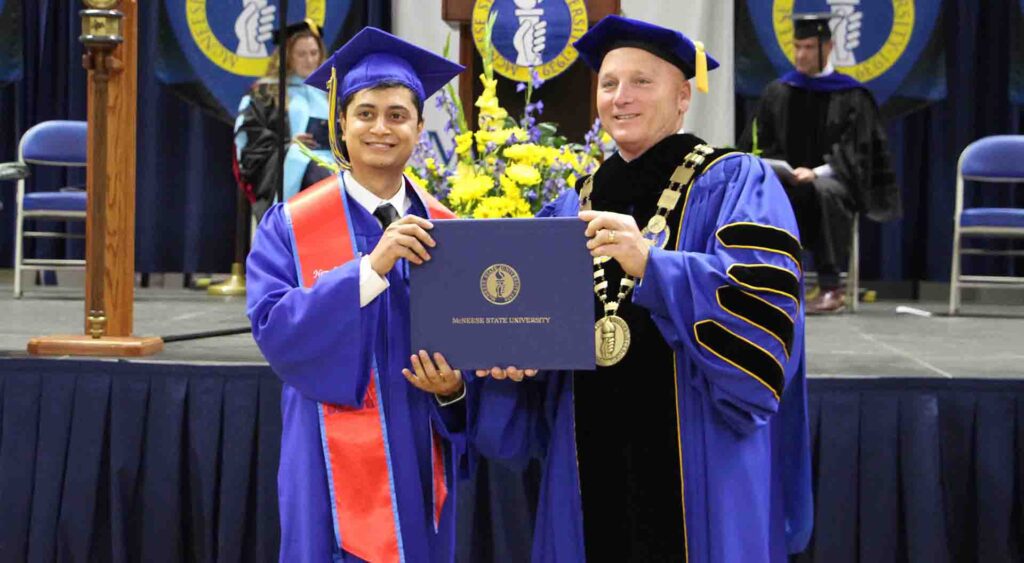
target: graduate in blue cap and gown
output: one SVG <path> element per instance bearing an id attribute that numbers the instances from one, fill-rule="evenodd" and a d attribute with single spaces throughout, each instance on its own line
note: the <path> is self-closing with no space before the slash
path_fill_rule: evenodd
<path id="1" fill-rule="evenodd" d="M 325 135 L 329 108 L 326 94 L 323 90 L 305 83 L 306 78 L 324 62 L 326 54 L 322 38 L 322 29 L 309 19 L 286 27 L 287 82 L 286 97 L 287 120 L 291 142 L 285 145 L 284 178 L 284 194 L 286 201 L 303 189 L 330 175 L 328 169 L 318 165 L 297 146 L 300 142 L 321 159 L 331 160 L 331 151 Z M 281 145 L 278 132 L 278 70 L 279 56 L 275 50 L 265 76 L 258 80 L 240 102 L 235 123 L 235 147 L 239 175 L 244 182 L 252 187 L 253 210 L 259 220 L 276 198 L 278 177 L 276 173 Z M 274 42 L 278 41 L 278 33 L 274 33 Z"/>
<path id="2" fill-rule="evenodd" d="M 786 161 L 794 171 L 792 178 L 783 173 L 783 184 L 794 208 L 805 247 L 811 251 L 818 274 L 820 293 L 806 305 L 808 314 L 841 313 L 845 308 L 845 294 L 838 274 L 848 261 L 854 215 L 859 213 L 875 221 L 893 220 L 901 215 L 900 195 L 892 168 L 884 125 L 871 92 L 854 78 L 836 71 L 830 59 L 833 47 L 830 23 L 832 13 L 799 13 L 793 16 L 795 69 L 765 87 L 754 116 L 739 144 L 742 149 L 750 151 L 756 149 L 763 158 Z"/>
<path id="3" fill-rule="evenodd" d="M 412 360 L 410 355 L 408 267 L 429 259 L 431 219 L 449 218 L 453 215 L 410 183 L 402 173 L 423 128 L 422 103 L 464 68 L 377 29 L 365 27 L 306 80 L 309 85 L 328 91 L 331 147 L 344 171 L 271 208 L 259 226 L 247 264 L 247 306 L 255 341 L 283 384 L 281 458 L 278 478 L 281 524 L 281 562 L 369 561 L 451 561 L 454 553 L 454 473 L 463 450 L 466 419 L 465 384 L 439 357 Z"/>
<path id="4" fill-rule="evenodd" d="M 470 442 L 485 456 L 520 464 L 534 456 L 544 460 L 533 548 L 533 561 L 688 561 L 692 563 L 784 562 L 808 543 L 812 522 L 799 233 L 793 213 L 779 181 L 761 161 L 743 153 L 709 147 L 682 129 L 691 94 L 689 77 L 706 92 L 708 71 L 718 66 L 701 45 L 672 30 L 617 16 L 607 16 L 575 43 L 583 61 L 598 74 L 597 106 L 603 127 L 616 142 L 619 151 L 540 213 L 549 216 L 578 216 L 587 223 L 588 246 L 595 257 L 598 369 L 584 372 L 524 372 L 514 368 L 477 372 L 470 425 Z"/>

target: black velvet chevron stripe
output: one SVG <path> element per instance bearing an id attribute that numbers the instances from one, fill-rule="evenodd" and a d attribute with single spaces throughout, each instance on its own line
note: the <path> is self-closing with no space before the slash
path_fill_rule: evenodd
<path id="1" fill-rule="evenodd" d="M 767 331 L 782 343 L 788 357 L 792 350 L 794 323 L 784 311 L 757 297 L 733 286 L 721 286 L 717 291 L 718 301 L 722 308 L 734 315 Z"/>
<path id="2" fill-rule="evenodd" d="M 772 355 L 734 334 L 712 320 L 699 321 L 695 326 L 696 337 L 699 343 L 717 356 L 755 378 L 771 389 L 777 399 L 781 396 L 784 386 L 784 374 L 782 366 Z"/>
<path id="3" fill-rule="evenodd" d="M 727 247 L 737 247 L 757 249 L 784 254 L 789 257 L 799 266 L 801 253 L 801 246 L 798 240 L 790 233 L 780 228 L 750 223 L 733 223 L 720 228 L 717 235 L 721 243 Z"/>
<path id="4" fill-rule="evenodd" d="M 783 268 L 768 265 L 748 264 L 734 264 L 728 268 L 727 274 L 738 283 L 755 290 L 768 291 L 786 295 L 799 304 L 800 292 L 799 282 L 795 274 Z"/>

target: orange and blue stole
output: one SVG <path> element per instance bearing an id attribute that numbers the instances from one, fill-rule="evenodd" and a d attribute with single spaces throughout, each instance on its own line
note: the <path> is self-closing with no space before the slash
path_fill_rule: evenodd
<path id="1" fill-rule="evenodd" d="M 375 358 L 371 364 L 370 380 L 361 405 L 357 407 L 320 403 L 318 407 L 336 542 L 341 549 L 367 561 L 380 562 L 404 561 L 397 501 L 393 485 L 386 419 L 378 391 L 380 376 Z M 294 250 L 300 282 L 303 287 L 312 287 L 321 275 L 356 258 L 357 252 L 348 201 L 342 182 L 336 174 L 305 190 L 287 202 L 286 206 L 293 233 Z M 432 430 L 431 441 L 435 530 L 439 524 L 441 511 L 448 494 L 441 438 Z M 414 188 L 407 181 L 407 189 L 412 189 L 425 205 L 430 219 L 449 219 L 455 216 L 430 195 Z"/>

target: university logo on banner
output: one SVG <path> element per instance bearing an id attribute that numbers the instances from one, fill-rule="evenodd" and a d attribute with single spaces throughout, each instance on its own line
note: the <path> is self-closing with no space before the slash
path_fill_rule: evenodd
<path id="1" fill-rule="evenodd" d="M 944 76 L 942 64 L 931 65 L 922 72 L 911 72 L 928 49 L 940 14 L 941 0 L 747 0 L 746 5 L 760 48 L 773 67 L 776 75 L 780 76 L 793 68 L 794 54 L 792 13 L 832 12 L 831 26 L 834 45 L 831 60 L 837 71 L 849 75 L 868 86 L 880 104 L 896 94 L 916 98 L 928 98 L 945 95 L 945 86 L 935 86 Z"/>
<path id="2" fill-rule="evenodd" d="M 199 82 L 205 91 L 227 115 L 235 115 L 240 100 L 254 81 L 265 74 L 275 49 L 273 34 L 283 25 L 309 19 L 324 29 L 323 43 L 329 48 L 338 38 L 351 5 L 351 0 L 290 0 L 287 17 L 279 12 L 278 0 L 164 0 L 166 12 L 179 50 L 188 68 L 170 68 L 173 64 L 165 63 L 161 77 L 166 82 Z"/>
<path id="3" fill-rule="evenodd" d="M 496 19 L 492 33 L 492 42 L 494 49 L 494 67 L 498 73 L 512 80 L 523 82 L 530 80 L 532 71 L 545 80 L 552 78 L 567 70 L 579 56 L 572 44 L 588 30 L 588 18 L 584 0 L 477 0 L 474 6 L 472 21 L 472 34 L 478 50 L 483 51 L 486 27 L 491 13 L 496 13 Z"/>
<path id="4" fill-rule="evenodd" d="M 22 49 L 20 11 L 21 2 L 8 2 L 4 0 L 0 0 L 0 37 L 5 38 L 0 43 L 0 84 L 17 81 L 22 78 Z"/>

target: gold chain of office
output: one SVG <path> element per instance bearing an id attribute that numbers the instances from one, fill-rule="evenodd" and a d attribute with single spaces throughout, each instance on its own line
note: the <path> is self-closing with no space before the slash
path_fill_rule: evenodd
<path id="1" fill-rule="evenodd" d="M 604 316 L 595 323 L 595 342 L 597 365 L 605 367 L 618 363 L 627 353 L 631 339 L 630 330 L 626 321 L 617 315 L 619 306 L 636 285 L 634 276 L 624 275 L 620 281 L 619 291 L 614 300 L 608 298 L 608 281 L 605 276 L 604 264 L 611 258 L 607 257 L 594 257 L 594 291 L 604 307 Z M 669 239 L 670 229 L 667 224 L 668 216 L 674 211 L 683 195 L 689 190 L 696 177 L 696 171 L 714 151 L 709 145 L 698 144 L 675 170 L 670 178 L 668 186 L 663 190 L 658 202 L 658 209 L 641 232 L 644 239 L 649 245 L 664 249 Z M 590 210 L 594 175 L 585 180 L 579 194 L 581 210 Z M 614 243 L 614 231 L 612 231 L 610 240 Z"/>

